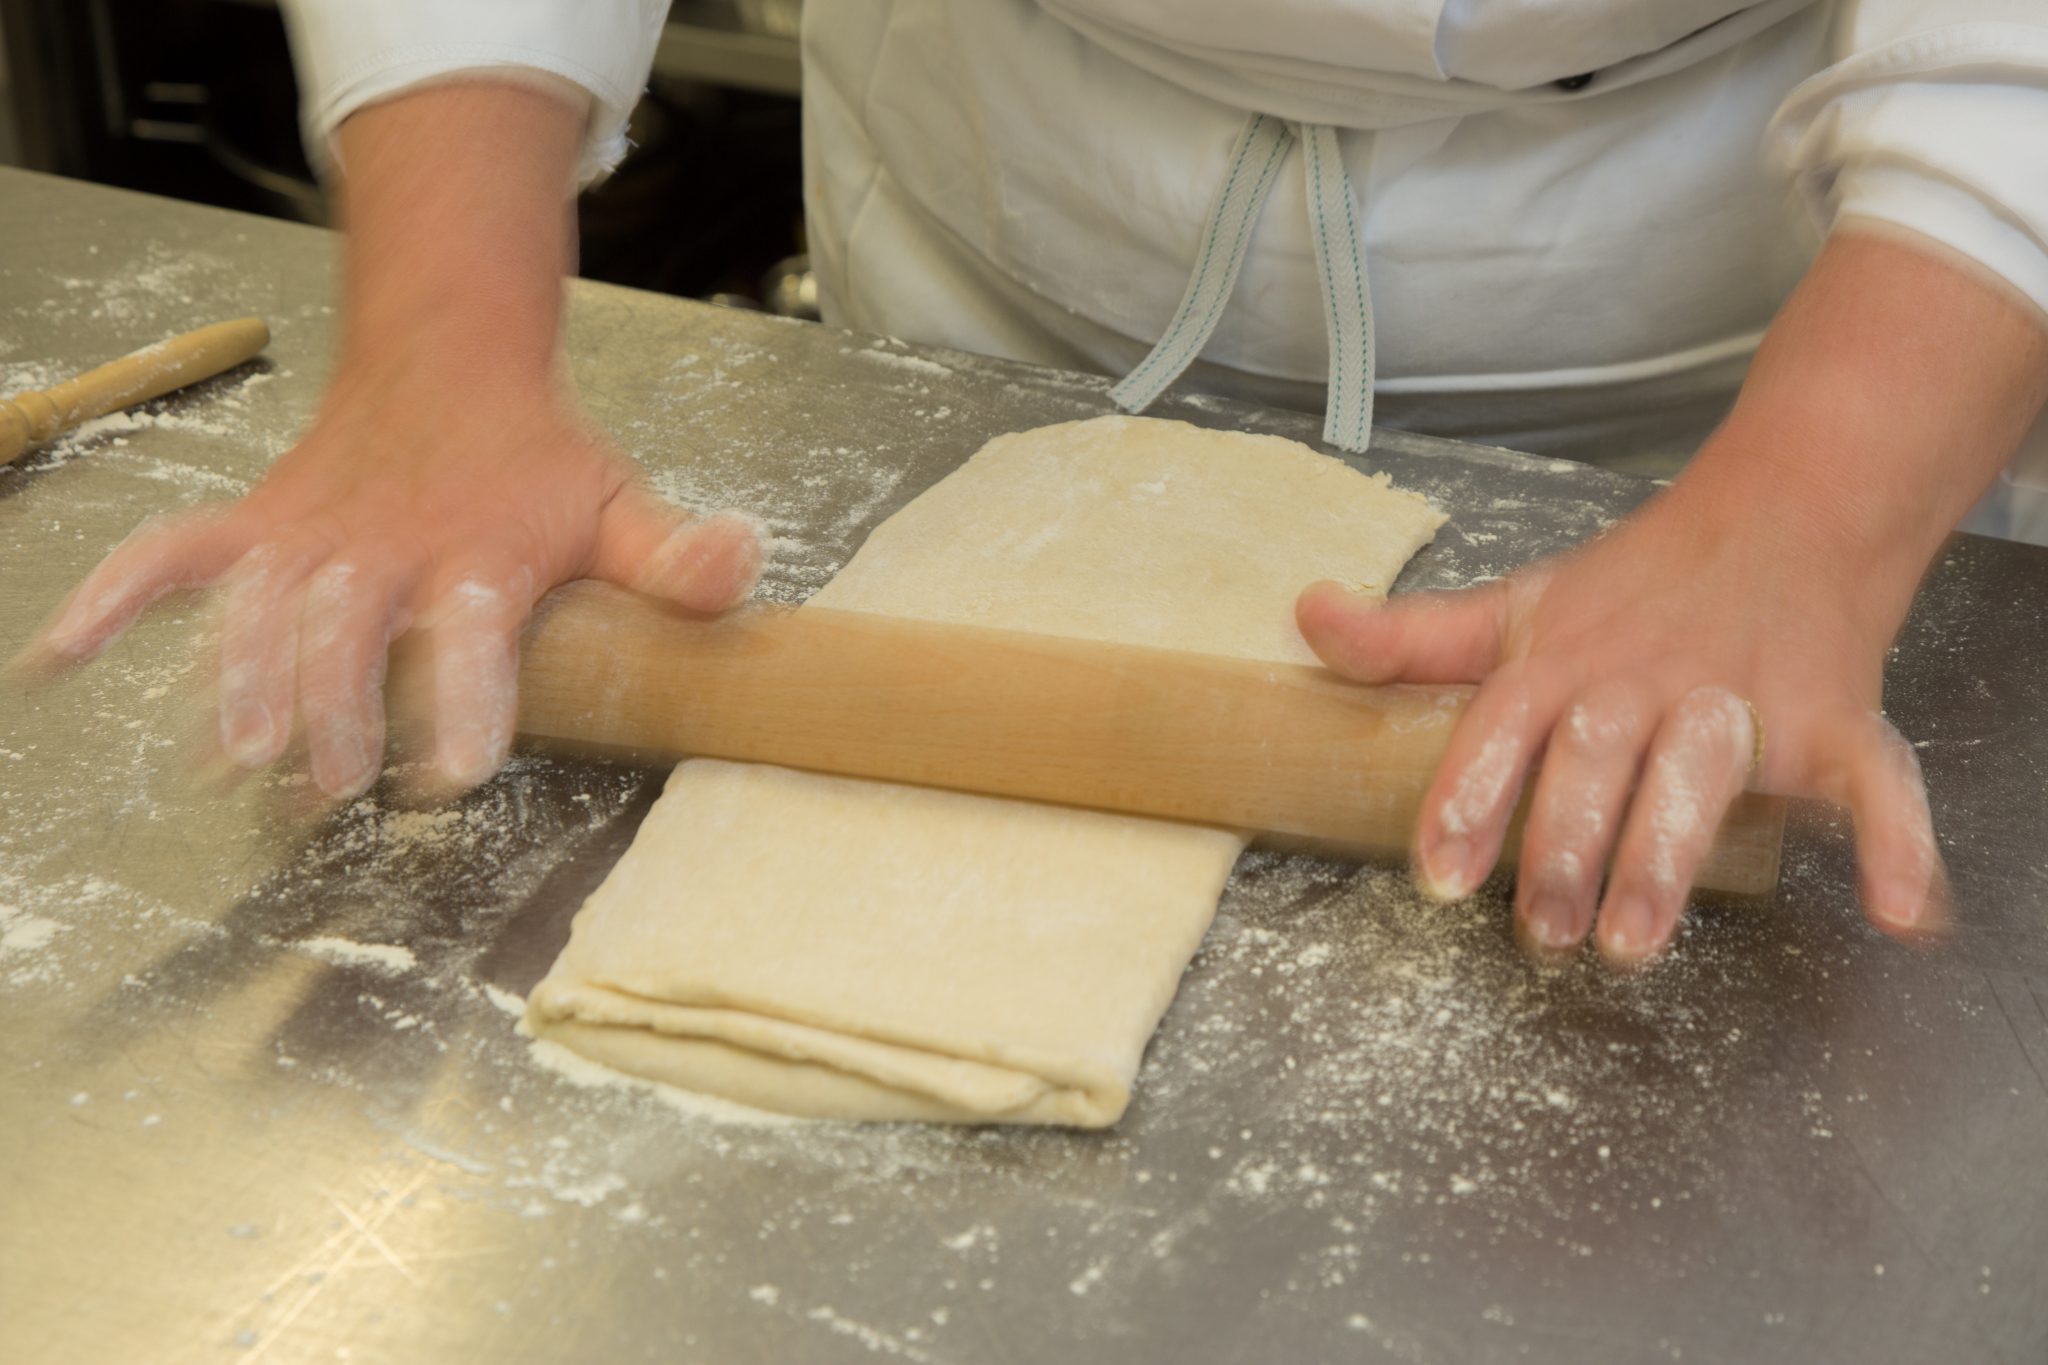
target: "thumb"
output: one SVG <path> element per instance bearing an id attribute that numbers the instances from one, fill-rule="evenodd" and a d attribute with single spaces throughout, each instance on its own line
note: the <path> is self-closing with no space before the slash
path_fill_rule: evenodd
<path id="1" fill-rule="evenodd" d="M 765 561 L 757 522 L 735 511 L 699 518 L 674 507 L 641 486 L 628 485 L 607 504 L 600 518 L 593 576 L 702 612 L 722 612 L 744 600 L 754 587 Z"/>
<path id="2" fill-rule="evenodd" d="M 1504 582 L 1456 592 L 1411 594 L 1387 603 L 1332 581 L 1311 584 L 1296 600 L 1296 623 L 1304 639 L 1328 668 L 1360 682 L 1461 683 L 1479 681 L 1499 664 L 1507 602 Z"/>

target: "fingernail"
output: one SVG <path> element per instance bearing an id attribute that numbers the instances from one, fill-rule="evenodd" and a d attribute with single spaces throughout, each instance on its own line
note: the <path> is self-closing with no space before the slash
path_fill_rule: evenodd
<path id="1" fill-rule="evenodd" d="M 1884 885 L 1881 891 L 1874 899 L 1873 910 L 1885 923 L 1902 930 L 1913 931 L 1922 928 L 1929 908 L 1930 884 L 1926 879 L 1908 878 L 1894 878 Z"/>
<path id="2" fill-rule="evenodd" d="M 1559 897 L 1539 893 L 1532 901 L 1525 912 L 1524 931 L 1529 941 L 1539 948 L 1552 951 L 1564 951 L 1576 947 L 1578 939 L 1574 932 L 1574 918 L 1570 904 Z"/>
<path id="3" fill-rule="evenodd" d="M 378 774 L 381 743 L 381 734 L 373 747 L 364 736 L 351 736 L 313 745 L 311 756 L 311 770 L 316 787 L 325 795 L 335 800 L 348 801 L 360 796 L 372 786 Z M 338 744 L 354 749 L 353 753 L 336 753 Z"/>
<path id="4" fill-rule="evenodd" d="M 480 785 L 494 774 L 502 762 L 502 755 L 495 754 L 480 745 L 464 744 L 451 747 L 444 753 L 440 765 L 443 776 L 458 787 L 467 788 Z"/>
<path id="5" fill-rule="evenodd" d="M 325 771 L 317 762 L 314 766 L 315 785 L 322 793 L 332 799 L 347 802 L 360 797 L 373 785 L 378 771 L 375 764 L 338 774 L 330 769 Z"/>
<path id="6" fill-rule="evenodd" d="M 438 755 L 438 765 L 445 779 L 464 788 L 478 785 L 491 777 L 504 762 L 509 753 L 510 733 L 502 726 L 468 725 L 449 734 Z"/>
<path id="7" fill-rule="evenodd" d="M 678 527 L 652 556 L 641 577 L 640 589 L 695 609 L 712 611 L 724 609 L 747 597 L 758 580 L 764 562 L 762 538 L 754 521 L 738 514 L 724 513 L 704 521 Z"/>
<path id="8" fill-rule="evenodd" d="M 1920 910 L 1911 894 L 1902 887 L 1893 887 L 1882 896 L 1875 907 L 1879 918 L 1892 927 L 1907 930 L 1916 928 L 1920 917 Z"/>
<path id="9" fill-rule="evenodd" d="M 1609 903 L 1600 913 L 1600 935 L 1603 949 L 1609 957 L 1632 961 L 1640 959 L 1654 950 L 1654 919 L 1649 902 L 1642 897 L 1630 895 L 1621 897 Z"/>
<path id="10" fill-rule="evenodd" d="M 1463 899 L 1471 893 L 1469 868 L 1470 846 L 1463 836 L 1447 835 L 1421 858 L 1421 885 L 1425 893 L 1434 899 L 1447 902 Z"/>
<path id="11" fill-rule="evenodd" d="M 256 769 L 264 766 L 271 760 L 274 735 L 274 724 L 269 708 L 258 698 L 246 697 L 239 700 L 230 708 L 223 725 L 223 744 L 230 758 L 242 767 Z"/>

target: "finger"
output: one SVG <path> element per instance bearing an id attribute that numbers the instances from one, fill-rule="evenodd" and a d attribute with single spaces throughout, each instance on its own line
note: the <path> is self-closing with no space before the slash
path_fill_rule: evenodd
<path id="1" fill-rule="evenodd" d="M 1545 706 L 1516 669 L 1500 669 L 1478 691 L 1460 719 L 1424 800 L 1416 834 L 1415 867 L 1421 889 L 1436 899 L 1448 901 L 1466 897 L 1488 876 L 1498 858 L 1508 824 L 1536 750 L 1554 715 L 1554 706 Z"/>
<path id="2" fill-rule="evenodd" d="M 700 519 L 673 507 L 643 488 L 629 484 L 607 504 L 601 517 L 594 576 L 668 600 L 691 610 L 717 613 L 738 604 L 752 591 L 763 566 L 764 554 L 755 522 L 739 513 L 724 513 Z"/>
<path id="3" fill-rule="evenodd" d="M 1346 677 L 1369 683 L 1403 682 L 1440 683 L 1477 681 L 1497 666 L 1501 655 L 1508 597 L 1505 582 L 1459 592 L 1410 594 L 1390 603 L 1332 581 L 1311 584 L 1296 600 L 1296 623 L 1304 639 L 1327 666 Z"/>
<path id="4" fill-rule="evenodd" d="M 1948 921 L 1947 881 L 1935 840 L 1925 785 L 1918 760 L 1910 744 L 1878 713 L 1857 711 L 1825 730 L 1824 742 L 1845 755 L 1831 796 L 1849 806 L 1855 828 L 1861 897 L 1867 916 L 1879 927 L 1900 937 L 1921 937 L 1940 932 Z"/>
<path id="5" fill-rule="evenodd" d="M 523 564 L 478 564 L 448 576 L 421 615 L 421 625 L 430 635 L 433 665 L 434 765 L 442 777 L 459 788 L 474 786 L 496 773 L 510 751 L 516 717 L 519 633 L 538 596 L 535 573 Z"/>
<path id="6" fill-rule="evenodd" d="M 1524 834 L 1516 890 L 1515 919 L 1523 942 L 1539 952 L 1561 952 L 1577 947 L 1591 929 L 1604 869 L 1618 834 L 1629 791 L 1636 781 L 1647 740 L 1646 707 L 1631 691 L 1613 688 L 1585 695 L 1567 708 L 1548 738 Z"/>
<path id="7" fill-rule="evenodd" d="M 1707 685 L 1687 693 L 1666 716 L 1652 743 L 1639 788 L 1630 806 L 1607 893 L 1599 909 L 1596 942 L 1602 956 L 1615 965 L 1636 965 L 1663 951 L 1675 933 L 1691 887 L 1730 802 L 1742 791 L 1754 751 L 1753 716 L 1740 698 L 1724 687 Z"/>
<path id="8" fill-rule="evenodd" d="M 401 606 L 419 576 L 415 562 L 364 545 L 328 561 L 310 577 L 303 600 L 300 625 L 299 690 L 314 782 L 321 792 L 336 799 L 351 799 L 368 789 L 380 770 L 385 728 L 382 692 L 389 644 L 404 628 Z"/>
<path id="9" fill-rule="evenodd" d="M 228 570 L 245 548 L 244 535 L 230 505 L 214 504 L 146 522 L 111 551 L 85 578 L 25 652 L 23 657 L 62 666 L 82 662 L 98 654 L 134 622 L 150 605 L 171 592 L 207 586 Z"/>
<path id="10" fill-rule="evenodd" d="M 277 759 L 290 740 L 296 683 L 299 630 L 305 582 L 327 553 L 325 542 L 307 539 L 265 543 L 248 552 L 229 575 L 221 631 L 219 730 L 222 748 L 231 760 L 245 769 L 261 769 Z"/>

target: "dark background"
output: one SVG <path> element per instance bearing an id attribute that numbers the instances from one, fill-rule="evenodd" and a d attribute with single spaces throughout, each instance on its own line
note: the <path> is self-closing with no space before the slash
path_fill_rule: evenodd
<path id="1" fill-rule="evenodd" d="M 4 45 L 5 114 L 0 116 L 0 160 L 80 179 L 312 223 L 329 223 L 331 210 L 300 145 L 297 91 L 281 16 L 273 0 L 0 0 L 0 45 Z M 589 278 L 800 315 L 814 315 L 803 241 L 796 33 L 802 0 L 675 0 L 650 85 L 630 128 L 635 148 L 617 174 L 580 198 L 582 273 Z"/>

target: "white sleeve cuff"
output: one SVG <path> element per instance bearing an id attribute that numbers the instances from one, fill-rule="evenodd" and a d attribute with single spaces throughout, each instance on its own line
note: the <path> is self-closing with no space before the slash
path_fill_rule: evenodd
<path id="1" fill-rule="evenodd" d="M 1823 232 L 1848 215 L 1890 222 L 1935 240 L 1994 271 L 2048 314 L 2048 179 L 2040 170 L 2048 138 L 2048 26 L 1982 22 L 1939 28 L 1892 42 L 1826 69 L 1797 88 L 1778 113 L 1769 134 L 1774 161 L 1790 176 Z"/>
<path id="2" fill-rule="evenodd" d="M 1834 220 L 1869 219 L 1908 229 L 1970 258 L 2013 286 L 2048 316 L 2048 248 L 2037 233 L 2006 217 L 1977 194 L 1911 168 L 1872 164 L 1838 182 Z"/>
<path id="3" fill-rule="evenodd" d="M 570 82 L 589 96 L 589 116 L 576 174 L 578 184 L 587 184 L 608 174 L 625 157 L 627 120 L 645 85 L 668 6 L 665 0 L 285 0 L 302 95 L 301 122 L 309 157 L 323 174 L 336 163 L 334 135 L 342 121 L 362 107 L 421 86 L 489 71 L 530 71 Z"/>

